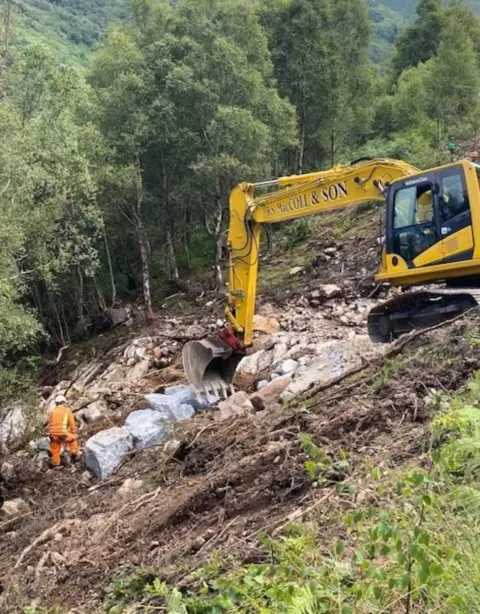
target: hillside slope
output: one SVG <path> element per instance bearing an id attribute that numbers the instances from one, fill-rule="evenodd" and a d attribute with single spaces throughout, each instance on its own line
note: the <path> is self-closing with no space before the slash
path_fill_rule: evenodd
<path id="1" fill-rule="evenodd" d="M 418 0 L 379 0 L 379 4 L 390 9 L 410 18 L 415 15 L 415 8 L 418 3 Z M 480 13 L 480 0 L 464 0 L 465 4 L 471 7 L 475 12 Z M 443 0 L 443 4 L 446 5 L 449 3 L 449 0 Z"/>
<path id="2" fill-rule="evenodd" d="M 87 64 L 92 45 L 98 40 L 108 23 L 118 20 L 123 20 L 128 17 L 131 0 L 56 0 L 12 0 L 16 10 L 14 37 L 15 44 L 22 45 L 37 42 L 45 43 L 63 60 Z M 381 64 L 388 59 L 392 45 L 399 32 L 403 29 L 414 12 L 414 0 L 403 3 L 392 0 L 368 0 L 369 16 L 374 25 L 374 39 L 372 43 L 371 57 L 374 62 Z"/>
<path id="3" fill-rule="evenodd" d="M 91 47 L 97 40 L 109 22 L 127 18 L 131 0 L 13 0 L 16 11 L 14 23 L 14 43 L 21 45 L 37 42 L 42 42 L 48 45 L 61 59 L 83 63 L 87 61 Z"/>

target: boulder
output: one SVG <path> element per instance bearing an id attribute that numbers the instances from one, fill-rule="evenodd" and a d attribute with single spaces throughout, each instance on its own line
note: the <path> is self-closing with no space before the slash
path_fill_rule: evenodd
<path id="1" fill-rule="evenodd" d="M 340 287 L 334 284 L 325 284 L 320 286 L 319 290 L 320 290 L 322 296 L 326 299 L 331 299 L 336 298 L 342 296 L 342 291 Z"/>
<path id="2" fill-rule="evenodd" d="M 76 413 L 76 417 L 88 423 L 89 424 L 97 422 L 102 419 L 107 410 L 106 404 L 100 401 L 95 401 L 87 406 Z"/>
<path id="3" fill-rule="evenodd" d="M 122 324 L 127 321 L 130 316 L 130 311 L 125 308 L 110 308 L 105 311 L 105 315 L 114 327 Z"/>
<path id="4" fill-rule="evenodd" d="M 151 448 L 165 441 L 167 438 L 169 430 L 169 420 L 160 412 L 150 409 L 145 409 L 132 412 L 127 418 L 125 422 L 125 429 L 129 432 L 132 437 L 135 448 L 141 450 Z"/>
<path id="5" fill-rule="evenodd" d="M 250 398 L 250 400 L 253 406 L 257 411 L 261 411 L 268 407 L 279 402 L 282 394 L 292 381 L 292 375 L 284 375 L 273 380 L 260 390 L 253 394 Z"/>
<path id="6" fill-rule="evenodd" d="M 173 409 L 181 403 L 172 395 L 168 395 L 157 393 L 151 393 L 144 396 L 150 409 L 162 413 L 166 419 L 173 419 Z"/>
<path id="7" fill-rule="evenodd" d="M 286 342 L 280 341 L 275 344 L 273 349 L 272 366 L 277 364 L 284 359 L 288 352 L 288 346 Z"/>
<path id="8" fill-rule="evenodd" d="M 181 404 L 173 410 L 174 417 L 177 421 L 181 421 L 186 420 L 192 418 L 195 414 L 195 409 L 191 405 L 187 404 Z"/>
<path id="9" fill-rule="evenodd" d="M 12 407 L 7 407 L 0 411 L 0 444 L 3 444 L 8 447 L 18 445 L 21 441 L 26 429 L 25 409 L 20 405 Z"/>
<path id="10" fill-rule="evenodd" d="M 258 314 L 254 316 L 253 325 L 253 330 L 259 332 L 267 334 L 274 334 L 280 330 L 280 326 L 279 321 L 272 317 L 263 316 Z"/>
<path id="11" fill-rule="evenodd" d="M 219 420 L 222 421 L 253 411 L 253 406 L 246 392 L 242 391 L 238 391 L 225 400 L 218 404 L 219 414 Z"/>
<path id="12" fill-rule="evenodd" d="M 31 513 L 31 507 L 23 499 L 18 498 L 10 500 L 4 502 L 2 509 L 3 515 L 9 518 L 12 518 L 26 514 Z"/>
<path id="13" fill-rule="evenodd" d="M 87 441 L 85 447 L 84 461 L 87 468 L 91 470 L 98 478 L 104 479 L 110 475 L 119 465 L 124 455 L 133 449 L 133 438 L 127 429 L 123 428 L 113 427 L 96 434 Z"/>
<path id="14" fill-rule="evenodd" d="M 356 346 L 350 341 L 337 341 L 334 340 L 317 345 L 317 353 L 320 355 L 312 359 L 307 365 L 299 367 L 296 372 L 293 380 L 281 395 L 281 399 L 287 401 L 296 397 L 305 392 L 312 386 L 318 384 L 326 384 L 331 380 L 341 375 L 347 370 L 360 364 L 362 359 Z"/>
<path id="15" fill-rule="evenodd" d="M 287 359 L 279 364 L 275 370 L 277 374 L 282 375 L 286 375 L 292 373 L 296 370 L 298 366 L 298 362 L 292 359 Z"/>
<path id="16" fill-rule="evenodd" d="M 190 418 L 194 415 L 195 411 L 190 403 L 181 403 L 181 396 L 169 395 L 165 394 L 153 393 L 145 396 L 145 397 L 150 408 L 161 415 L 164 420 L 176 421 Z"/>
<path id="17" fill-rule="evenodd" d="M 270 368 L 273 362 L 274 350 L 261 350 L 245 357 L 238 363 L 237 372 L 247 374 L 255 374 Z"/>
<path id="18" fill-rule="evenodd" d="M 261 380 L 256 383 L 256 387 L 257 391 L 261 390 L 266 386 L 269 384 L 268 380 Z"/>
<path id="19" fill-rule="evenodd" d="M 192 406 L 195 410 L 208 409 L 212 409 L 212 404 L 205 398 L 198 397 L 189 385 L 176 385 L 174 386 L 168 387 L 163 391 L 165 396 L 172 397 L 181 404 L 186 404 Z"/>

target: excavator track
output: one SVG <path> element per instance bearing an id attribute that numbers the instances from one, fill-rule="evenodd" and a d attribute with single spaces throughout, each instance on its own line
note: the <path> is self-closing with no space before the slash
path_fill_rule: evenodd
<path id="1" fill-rule="evenodd" d="M 368 333 L 373 343 L 388 343 L 405 334 L 414 330 L 427 328 L 451 319 L 475 307 L 480 305 L 480 288 L 436 288 L 432 290 L 424 290 L 406 293 L 396 297 L 372 309 L 368 317 Z"/>

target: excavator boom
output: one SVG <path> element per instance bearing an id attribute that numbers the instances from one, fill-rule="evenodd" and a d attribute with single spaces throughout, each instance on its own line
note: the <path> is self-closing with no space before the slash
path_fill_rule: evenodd
<path id="1" fill-rule="evenodd" d="M 377 280 L 406 286 L 480 274 L 480 251 L 477 258 L 473 230 L 480 227 L 479 167 L 466 161 L 422 171 L 402 161 L 389 159 L 359 160 L 348 166 L 338 166 L 329 170 L 286 177 L 259 183 L 243 183 L 234 188 L 230 196 L 230 223 L 228 236 L 229 276 L 227 305 L 225 312 L 229 327 L 219 338 L 189 342 L 184 346 L 183 357 L 187 377 L 198 393 L 207 394 L 231 390 L 234 370 L 246 348 L 252 344 L 261 229 L 262 225 L 286 221 L 373 201 L 387 201 L 386 243 Z M 397 299 L 377 308 L 369 319 L 369 332 L 373 341 L 387 341 L 412 328 L 412 322 L 418 314 L 421 324 L 436 318 L 455 314 L 473 304 L 469 294 L 432 297 L 427 293 L 415 293 L 416 298 Z"/>

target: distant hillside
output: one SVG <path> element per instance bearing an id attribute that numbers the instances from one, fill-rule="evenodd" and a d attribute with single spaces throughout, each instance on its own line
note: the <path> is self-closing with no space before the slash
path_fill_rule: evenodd
<path id="1" fill-rule="evenodd" d="M 401 14 L 408 17 L 413 17 L 415 14 L 415 8 L 419 0 L 379 0 L 379 3 L 392 10 L 396 11 Z M 480 13 L 480 0 L 464 0 L 466 4 L 472 8 L 476 12 Z M 450 0 L 443 0 L 444 5 L 448 5 Z"/>
<path id="2" fill-rule="evenodd" d="M 21 45 L 36 42 L 45 42 L 63 60 L 77 63 L 86 64 L 93 45 L 98 39 L 109 22 L 127 19 L 131 0 L 10 0 L 16 9 L 15 28 L 15 43 Z M 415 7 L 418 0 L 367 0 L 369 16 L 374 26 L 374 38 L 371 48 L 371 60 L 380 65 L 384 65 L 390 57 L 392 45 L 399 34 L 415 14 Z M 480 13 L 480 0 L 466 0 L 467 4 Z"/>
<path id="3" fill-rule="evenodd" d="M 408 22 L 407 17 L 387 6 L 383 0 L 370 0 L 367 2 L 369 17 L 374 26 L 374 38 L 371 46 L 370 57 L 377 64 L 381 65 L 386 63 L 390 56 L 393 44 L 400 32 L 404 29 Z"/>
<path id="4" fill-rule="evenodd" d="M 23 44 L 35 42 L 44 42 L 51 48 L 63 59 L 82 63 L 86 62 L 92 45 L 97 41 L 108 22 L 126 18 L 129 12 L 130 0 L 11 0 L 16 9 L 14 43 Z"/>

